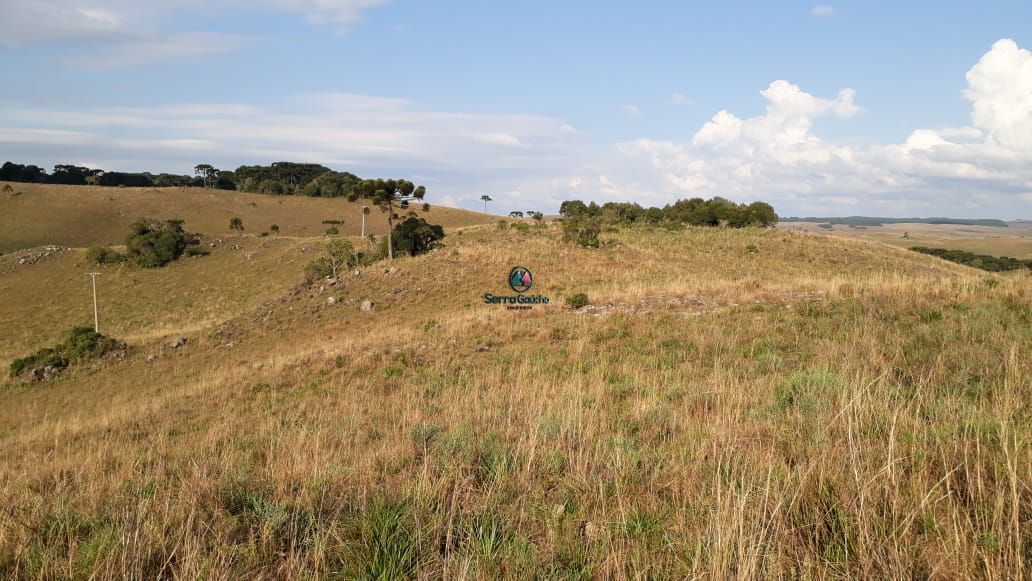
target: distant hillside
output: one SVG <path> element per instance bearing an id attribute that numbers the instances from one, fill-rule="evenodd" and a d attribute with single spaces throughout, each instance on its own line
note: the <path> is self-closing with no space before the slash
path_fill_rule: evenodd
<path id="1" fill-rule="evenodd" d="M 790 222 L 806 222 L 836 224 L 859 226 L 881 226 L 887 224 L 915 223 L 922 224 L 951 225 L 970 225 L 1000 227 L 1008 227 L 1008 223 L 998 219 L 966 219 L 944 218 L 893 218 L 858 216 L 850 216 L 846 217 L 794 217 L 784 218 L 783 221 Z"/>
<path id="2" fill-rule="evenodd" d="M 229 220 L 234 217 L 242 218 L 245 234 L 269 231 L 271 224 L 278 224 L 282 236 L 320 236 L 329 226 L 325 221 L 341 221 L 336 226 L 343 235 L 357 235 L 361 232 L 362 202 L 348 202 L 345 198 L 317 198 L 301 196 L 272 196 L 232 191 L 195 188 L 127 188 L 18 183 L 10 183 L 11 191 L 0 193 L 0 252 L 51 244 L 73 247 L 82 247 L 101 244 L 121 244 L 131 223 L 141 217 L 161 219 L 177 218 L 184 220 L 188 231 L 217 235 L 230 235 Z M 470 211 L 436 206 L 435 194 L 431 191 L 426 197 L 432 208 L 426 213 L 416 210 L 419 215 L 448 229 L 491 222 L 497 217 Z M 378 235 L 386 233 L 386 217 L 373 206 L 366 220 L 366 232 Z"/>

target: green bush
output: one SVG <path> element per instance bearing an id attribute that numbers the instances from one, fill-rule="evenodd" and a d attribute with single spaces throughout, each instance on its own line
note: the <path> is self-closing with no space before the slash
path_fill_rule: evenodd
<path id="1" fill-rule="evenodd" d="M 181 257 L 189 246 L 196 246 L 199 242 L 195 235 L 187 233 L 183 230 L 181 220 L 170 220 L 162 221 L 147 219 L 141 219 L 131 225 L 131 231 L 126 240 L 127 258 L 137 265 L 146 268 L 161 267 Z"/>
<path id="2" fill-rule="evenodd" d="M 579 218 L 570 218 L 564 219 L 562 223 L 563 231 L 563 240 L 566 242 L 573 242 L 584 248 L 599 248 L 601 244 L 599 238 L 601 231 L 601 225 L 598 219 L 586 217 Z"/>
<path id="3" fill-rule="evenodd" d="M 394 227 L 391 238 L 396 251 L 407 252 L 412 256 L 424 253 L 438 246 L 445 235 L 442 226 L 428 223 L 424 218 L 410 217 Z"/>
<path id="4" fill-rule="evenodd" d="M 229 228 L 232 230 L 243 231 L 244 227 L 242 219 L 238 217 L 232 217 L 229 222 Z"/>
<path id="5" fill-rule="evenodd" d="M 566 305 L 574 309 L 578 309 L 583 307 L 589 304 L 588 296 L 584 293 L 576 293 L 571 295 L 566 298 Z"/>
<path id="6" fill-rule="evenodd" d="M 72 329 L 68 338 L 62 343 L 53 347 L 41 349 L 34 354 L 14 361 L 10 367 L 10 377 L 16 377 L 31 369 L 50 366 L 60 370 L 65 368 L 70 364 L 80 360 L 100 357 L 109 352 L 122 346 L 118 341 L 97 332 L 90 326 L 77 326 Z"/>
<path id="7" fill-rule="evenodd" d="M 530 228 L 529 224 L 522 222 L 512 223 L 511 228 L 514 230 L 516 230 L 522 233 L 526 233 L 529 232 Z"/>
<path id="8" fill-rule="evenodd" d="M 505 220 L 498 220 L 496 224 L 498 230 L 503 231 L 508 230 L 509 227 L 509 223 Z"/>
<path id="9" fill-rule="evenodd" d="M 271 232 L 278 234 L 280 232 L 280 228 L 278 224 L 272 224 L 269 228 Z"/>
<path id="10" fill-rule="evenodd" d="M 87 260 L 99 265 L 108 264 L 116 264 L 125 260 L 125 256 L 107 247 L 95 246 L 89 248 L 86 253 Z"/>
<path id="11" fill-rule="evenodd" d="M 335 226 L 331 226 L 330 228 L 326 229 L 326 235 L 330 236 L 334 236 L 339 234 L 340 233 L 339 229 Z"/>

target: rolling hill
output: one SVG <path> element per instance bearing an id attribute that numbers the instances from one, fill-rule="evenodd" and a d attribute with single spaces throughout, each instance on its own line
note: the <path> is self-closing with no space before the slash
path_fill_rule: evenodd
<path id="1" fill-rule="evenodd" d="M 0 193 L 0 252 L 52 244 L 73 247 L 122 243 L 130 223 L 141 217 L 184 220 L 187 230 L 213 235 L 230 234 L 229 219 L 240 216 L 248 233 L 267 232 L 272 224 L 278 224 L 282 236 L 309 237 L 322 235 L 328 227 L 323 221 L 334 220 L 344 222 L 337 226 L 342 234 L 359 235 L 361 227 L 362 203 L 352 203 L 342 198 L 313 198 L 298 196 L 272 196 L 231 191 L 194 188 L 121 188 L 0 182 L 11 187 L 12 191 Z M 451 228 L 487 223 L 496 217 L 469 211 L 432 205 L 429 212 L 420 214 L 432 222 Z M 387 229 L 386 218 L 374 208 L 367 218 L 367 234 L 384 235 Z"/>
<path id="2" fill-rule="evenodd" d="M 320 220 L 328 208 L 346 207 L 344 202 L 228 195 L 208 218 L 205 193 L 164 207 L 220 243 L 209 257 L 185 259 L 157 271 L 101 266 L 102 323 L 106 332 L 131 344 L 127 357 L 82 364 L 41 385 L 9 380 L 0 393 L 0 505 L 11 507 L 0 520 L 0 571 L 15 577 L 367 577 L 377 575 L 480 578 L 812 577 L 1013 577 L 1028 565 L 1032 349 L 1032 277 L 1025 273 L 996 276 L 882 244 L 783 230 L 624 229 L 603 233 L 604 247 L 595 251 L 561 243 L 555 225 L 522 232 L 485 226 L 448 230 L 444 249 L 363 268 L 333 284 L 300 285 L 304 263 L 321 250 Z M 14 254 L 0 257 L 5 306 L 0 324 L 0 359 L 7 360 L 53 342 L 90 315 L 82 249 L 72 249 L 23 265 Z M 526 312 L 484 303 L 483 294 L 509 295 L 508 274 L 517 264 L 533 271 L 532 293 L 551 298 Z M 290 237 L 227 237 L 222 229 L 234 211 L 248 224 L 271 220 L 281 203 L 298 217 L 276 219 Z M 16 238 L 39 241 L 61 224 L 79 247 L 121 232 L 122 226 L 76 232 L 72 219 L 59 217 Z M 480 216 L 440 210 L 452 226 L 475 224 Z M 565 297 L 583 291 L 591 304 L 576 310 L 564 306 Z M 37 194 L 54 207 L 70 208 L 54 193 Z"/>

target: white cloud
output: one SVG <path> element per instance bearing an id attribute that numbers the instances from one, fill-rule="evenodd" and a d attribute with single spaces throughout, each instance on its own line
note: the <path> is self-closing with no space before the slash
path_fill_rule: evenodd
<path id="1" fill-rule="evenodd" d="M 851 118 L 861 112 L 851 89 L 844 89 L 834 98 L 818 98 L 785 81 L 776 81 L 761 93 L 768 103 L 764 114 L 745 119 L 721 110 L 686 143 L 641 139 L 621 144 L 618 151 L 639 165 L 624 171 L 643 176 L 642 161 L 653 174 L 646 186 L 673 194 L 692 195 L 719 194 L 742 199 L 755 197 L 770 198 L 803 209 L 834 211 L 836 207 L 861 203 L 869 210 L 896 214 L 910 211 L 954 213 L 970 208 L 1002 214 L 1028 202 L 1019 196 L 1032 188 L 1032 54 L 1008 39 L 997 42 L 967 74 L 968 86 L 965 95 L 972 105 L 972 126 L 914 130 L 903 143 L 862 148 L 825 142 L 814 133 L 813 126 L 822 117 Z"/>
<path id="2" fill-rule="evenodd" d="M 139 67 L 152 64 L 198 58 L 237 50 L 250 40 L 242 36 L 215 33 L 195 32 L 148 38 L 135 38 L 116 42 L 102 49 L 71 58 L 68 63 L 78 68 L 89 69 L 111 69 Z"/>
<path id="3" fill-rule="evenodd" d="M 390 0 L 271 0 L 272 4 L 284 10 L 304 15 L 308 21 L 317 24 L 334 24 L 339 32 L 346 32 L 348 28 L 358 20 L 362 11 L 369 8 L 387 3 Z"/>
<path id="4" fill-rule="evenodd" d="M 683 93 L 675 92 L 667 99 L 667 103 L 674 106 L 689 106 L 694 103 Z"/>
<path id="5" fill-rule="evenodd" d="M 641 115 L 641 110 L 636 105 L 632 104 L 628 104 L 621 107 L 621 108 L 625 114 L 631 117 L 637 117 Z"/>
<path id="6" fill-rule="evenodd" d="M 834 7 L 829 5 L 825 5 L 816 5 L 812 7 L 810 12 L 812 16 L 826 18 L 832 17 L 836 15 L 836 11 Z"/>
<path id="7" fill-rule="evenodd" d="M 13 49 L 34 45 L 57 45 L 75 52 L 66 62 L 86 68 L 116 68 L 147 65 L 157 62 L 195 58 L 238 49 L 244 44 L 245 37 L 200 30 L 165 30 L 161 24 L 173 16 L 205 16 L 241 7 L 241 0 L 94 0 L 87 6 L 76 0 L 0 0 L 0 48 Z M 250 10 L 261 9 L 297 14 L 312 24 L 332 26 L 338 34 L 344 33 L 361 18 L 362 12 L 391 0 L 257 0 L 244 6 Z"/>

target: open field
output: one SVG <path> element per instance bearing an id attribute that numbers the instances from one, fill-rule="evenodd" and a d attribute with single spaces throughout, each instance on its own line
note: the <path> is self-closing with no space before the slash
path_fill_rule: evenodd
<path id="1" fill-rule="evenodd" d="M 0 573 L 15 577 L 369 577 L 379 574 L 433 578 L 947 577 L 1019 578 L 1032 563 L 1032 379 L 1032 278 L 1026 273 L 993 275 L 876 243 L 779 230 L 623 230 L 604 234 L 608 246 L 594 251 L 561 244 L 555 227 L 522 234 L 489 226 L 448 233 L 446 249 L 365 269 L 336 286 L 297 288 L 308 247 L 323 239 L 241 239 L 242 250 L 227 249 L 152 271 L 103 267 L 102 292 L 110 332 L 133 343 L 127 359 L 82 365 L 41 386 L 9 382 L 0 392 Z M 0 321 L 2 359 L 27 353 L 89 317 L 81 251 L 70 251 L 30 266 L 0 260 L 5 295 L 18 299 Z M 550 304 L 519 313 L 483 303 L 482 293 L 507 294 L 506 275 L 515 264 L 528 266 Z M 563 296 L 586 292 L 592 304 L 576 312 L 563 306 Z M 187 335 L 185 347 L 167 348 L 169 337 Z"/>
<path id="2" fill-rule="evenodd" d="M 279 225 L 283 236 L 311 237 L 323 234 L 329 226 L 323 220 L 341 220 L 343 224 L 337 226 L 342 234 L 356 235 L 360 233 L 362 203 L 350 203 L 344 198 L 313 198 L 297 196 L 272 196 L 231 191 L 194 188 L 120 188 L 17 183 L 8 183 L 14 191 L 0 193 L 0 252 L 52 244 L 73 247 L 122 243 L 131 223 L 141 217 L 160 219 L 183 218 L 186 230 L 214 235 L 230 234 L 229 219 L 240 216 L 248 233 L 266 232 L 273 223 Z M 432 206 L 428 213 L 415 209 L 430 221 L 450 228 L 490 222 L 494 217 L 464 210 Z M 379 235 L 387 232 L 386 217 L 374 208 L 366 220 L 366 232 Z"/>
<path id="3" fill-rule="evenodd" d="M 995 256 L 1006 256 L 1023 259 L 1032 259 L 1032 222 L 1010 222 L 1007 228 L 984 226 L 917 224 L 891 224 L 859 228 L 846 225 L 835 225 L 831 230 L 820 228 L 816 223 L 804 222 L 782 222 L 777 228 L 782 229 L 824 233 L 849 238 L 878 241 L 904 248 L 916 246 L 939 247 Z M 903 239 L 904 233 L 909 233 L 910 239 Z"/>

